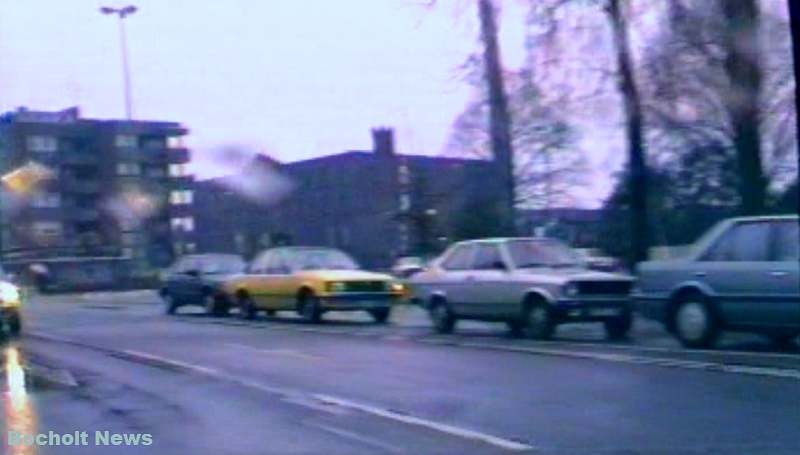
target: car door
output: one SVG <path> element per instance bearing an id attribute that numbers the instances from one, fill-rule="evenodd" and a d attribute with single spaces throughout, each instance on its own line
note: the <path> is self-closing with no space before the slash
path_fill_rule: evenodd
<path id="1" fill-rule="evenodd" d="M 191 267 L 187 268 L 186 277 L 184 288 L 184 294 L 186 299 L 191 302 L 200 302 L 203 296 L 204 281 L 203 280 L 204 272 L 208 265 L 207 266 L 208 259 L 203 257 L 195 257 L 190 263 Z"/>
<path id="2" fill-rule="evenodd" d="M 508 268 L 503 258 L 499 245 L 492 243 L 481 243 L 476 245 L 471 272 L 466 278 L 465 299 L 465 305 L 474 316 L 489 318 L 499 318 L 506 317 L 509 309 L 504 301 L 507 289 Z"/>
<path id="3" fill-rule="evenodd" d="M 172 275 L 170 289 L 168 290 L 171 295 L 181 301 L 189 301 L 191 293 L 190 289 L 192 277 L 191 277 L 190 273 L 196 269 L 197 262 L 195 257 L 191 256 L 187 256 L 180 259 L 175 271 Z"/>
<path id="4" fill-rule="evenodd" d="M 772 298 L 776 300 L 775 306 L 781 310 L 779 314 L 775 314 L 775 325 L 786 325 L 800 328 L 800 228 L 796 220 L 784 220 L 773 223 L 773 237 L 772 264 L 765 278 L 765 285 L 773 294 Z"/>
<path id="5" fill-rule="evenodd" d="M 771 225 L 766 221 L 743 221 L 733 225 L 718 238 L 701 260 L 698 268 L 694 272 L 694 277 L 710 286 L 713 290 L 725 321 L 730 324 L 739 326 L 772 325 L 787 313 L 787 305 L 773 298 L 773 291 L 766 286 L 768 276 L 775 264 L 770 261 Z"/>
<path id="6" fill-rule="evenodd" d="M 269 307 L 271 303 L 271 295 L 269 289 L 269 277 L 268 272 L 269 268 L 269 264 L 273 255 L 273 251 L 266 251 L 255 258 L 251 263 L 246 280 L 245 286 L 256 307 L 261 308 Z"/>
<path id="7" fill-rule="evenodd" d="M 474 309 L 469 307 L 468 300 L 471 286 L 474 279 L 474 272 L 471 268 L 475 251 L 475 245 L 470 243 L 455 245 L 440 265 L 442 272 L 434 286 L 439 287 L 445 294 L 452 311 L 459 315 L 466 316 L 471 316 Z"/>
<path id="8" fill-rule="evenodd" d="M 292 278 L 292 271 L 289 266 L 288 255 L 292 254 L 285 250 L 274 250 L 271 255 L 267 266 L 267 272 L 264 279 L 268 282 L 269 292 L 273 295 L 270 299 L 270 309 L 281 310 L 290 310 L 295 308 L 297 291 Z"/>

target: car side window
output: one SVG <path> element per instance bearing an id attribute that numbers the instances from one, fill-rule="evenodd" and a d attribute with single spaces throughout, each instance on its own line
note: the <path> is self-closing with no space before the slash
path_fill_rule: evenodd
<path id="1" fill-rule="evenodd" d="M 707 261 L 732 262 L 760 262 L 769 260 L 770 228 L 769 222 L 749 222 L 735 225 L 720 237 L 714 245 L 707 251 L 702 260 Z"/>
<path id="2" fill-rule="evenodd" d="M 773 260 L 782 262 L 791 261 L 796 261 L 800 260 L 800 228 L 797 222 L 789 221 L 779 222 L 774 225 L 775 231 L 773 256 Z"/>
<path id="3" fill-rule="evenodd" d="M 477 245 L 475 253 L 473 263 L 471 268 L 475 270 L 498 270 L 503 263 L 502 257 L 499 248 L 495 245 Z"/>
<path id="4" fill-rule="evenodd" d="M 461 245 L 455 247 L 442 264 L 442 268 L 453 271 L 462 270 L 469 270 L 472 266 L 472 260 L 475 249 L 474 245 Z"/>
<path id="5" fill-rule="evenodd" d="M 285 254 L 280 251 L 275 251 L 270 257 L 266 265 L 266 274 L 285 274 L 289 273 L 289 268 L 285 259 Z"/>
<path id="6" fill-rule="evenodd" d="M 273 255 L 273 252 L 265 252 L 260 255 L 255 259 L 251 265 L 250 269 L 250 273 L 258 274 L 262 274 L 267 273 L 269 261 Z"/>

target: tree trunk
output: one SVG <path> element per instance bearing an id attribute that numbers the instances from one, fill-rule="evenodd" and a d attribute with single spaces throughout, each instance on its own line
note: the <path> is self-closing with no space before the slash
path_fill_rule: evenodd
<path id="1" fill-rule="evenodd" d="M 484 47 L 484 64 L 488 89 L 490 112 L 489 124 L 492 149 L 497 177 L 497 199 L 499 211 L 501 230 L 510 235 L 514 234 L 515 226 L 514 214 L 515 194 L 513 168 L 513 150 L 511 132 L 511 118 L 509 113 L 507 97 L 505 91 L 497 39 L 497 29 L 494 6 L 491 0 L 478 0 L 481 35 Z"/>
<path id="2" fill-rule="evenodd" d="M 741 212 L 750 215 L 764 213 L 765 205 L 767 181 L 764 175 L 761 156 L 759 99 L 762 83 L 762 76 L 757 54 L 759 11 L 755 0 L 720 0 L 726 24 L 726 36 L 725 43 L 727 54 L 725 61 L 725 69 L 730 82 L 730 94 L 726 99 L 726 105 L 731 121 L 740 177 L 739 191 L 742 202 Z"/>
<path id="3" fill-rule="evenodd" d="M 793 65 L 795 81 L 795 98 L 796 120 L 796 129 L 797 147 L 798 173 L 800 174 L 800 0 L 789 0 L 789 10 L 793 51 Z M 797 208 L 796 206 L 797 213 L 800 217 L 800 175 L 796 176 L 795 188 L 797 193 Z"/>
<path id="4" fill-rule="evenodd" d="M 617 57 L 620 89 L 624 102 L 624 111 L 627 128 L 627 142 L 629 157 L 629 179 L 631 238 L 631 254 L 629 260 L 631 265 L 647 260 L 649 247 L 649 228 L 647 204 L 647 172 L 643 134 L 643 117 L 638 89 L 636 84 L 629 45 L 627 25 L 626 21 L 621 10 L 620 0 L 609 0 L 607 11 L 610 18 Z"/>

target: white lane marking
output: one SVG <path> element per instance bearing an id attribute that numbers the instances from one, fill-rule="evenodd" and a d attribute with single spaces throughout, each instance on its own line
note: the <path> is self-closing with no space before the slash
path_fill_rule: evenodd
<path id="1" fill-rule="evenodd" d="M 239 349 L 243 349 L 268 355 L 288 357 L 304 360 L 309 360 L 316 361 L 323 360 L 323 358 L 291 349 L 265 349 L 238 343 L 223 343 L 227 346 Z"/>
<path id="2" fill-rule="evenodd" d="M 800 370 L 789 368 L 764 367 L 733 365 L 723 363 L 640 356 L 625 354 L 578 351 L 572 351 L 556 349 L 515 346 L 504 346 L 474 342 L 462 342 L 454 345 L 461 347 L 495 350 L 564 357 L 598 360 L 621 363 L 658 366 L 741 374 L 785 378 L 800 380 Z"/>
<path id="3" fill-rule="evenodd" d="M 695 349 L 689 350 L 679 348 L 675 348 L 651 346 L 641 346 L 610 344 L 602 344 L 595 342 L 548 341 L 537 341 L 537 344 L 550 346 L 579 347 L 593 347 L 605 349 L 623 350 L 649 352 L 659 352 L 668 353 L 717 355 L 722 356 L 739 356 L 763 358 L 800 360 L 800 354 L 794 354 L 763 352 L 753 352 L 734 350 L 728 350 Z"/>
<path id="4" fill-rule="evenodd" d="M 189 370 L 209 375 L 215 375 L 219 373 L 218 370 L 200 365 L 190 363 L 177 360 L 171 359 L 153 354 L 134 350 L 123 350 L 122 353 L 131 357 L 175 367 L 182 369 Z"/>
<path id="5" fill-rule="evenodd" d="M 405 452 L 403 449 L 383 442 L 370 437 L 336 427 L 314 422 L 307 422 L 305 424 L 344 438 L 350 439 L 365 445 L 380 449 L 387 452 L 400 454 Z"/>
<path id="6" fill-rule="evenodd" d="M 399 413 L 389 410 L 332 396 L 321 394 L 315 394 L 314 397 L 324 403 L 357 410 L 365 413 L 404 423 L 411 425 L 420 426 L 436 431 L 467 439 L 480 441 L 501 448 L 508 450 L 521 451 L 533 449 L 533 446 L 515 441 L 472 430 L 467 429 Z"/>

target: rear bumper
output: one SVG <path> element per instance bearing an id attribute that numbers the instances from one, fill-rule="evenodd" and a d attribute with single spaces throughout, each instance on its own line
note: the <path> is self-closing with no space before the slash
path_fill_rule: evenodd
<path id="1" fill-rule="evenodd" d="M 629 317 L 633 309 L 632 300 L 626 296 L 611 296 L 613 297 L 561 299 L 556 302 L 555 309 L 555 314 L 557 318 L 564 321 L 585 322 L 602 321 L 624 317 Z"/>

